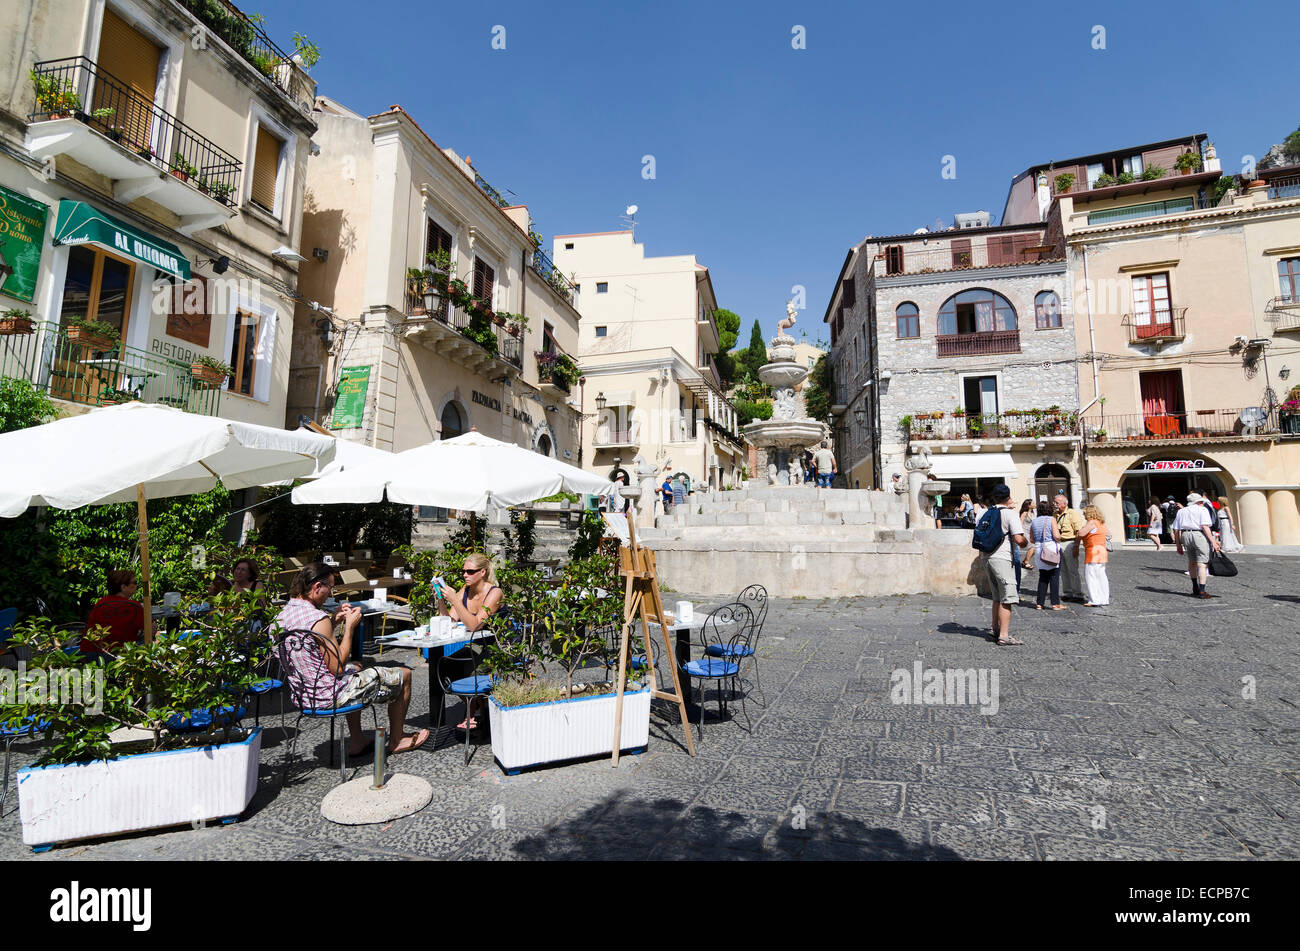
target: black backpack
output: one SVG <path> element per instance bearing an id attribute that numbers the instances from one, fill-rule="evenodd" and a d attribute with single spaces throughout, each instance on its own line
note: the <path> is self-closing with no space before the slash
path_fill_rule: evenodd
<path id="1" fill-rule="evenodd" d="M 998 549 L 1006 538 L 1006 534 L 1003 528 L 1001 514 L 1004 509 L 1000 506 L 994 505 L 988 509 L 980 519 L 974 529 L 972 547 L 989 555 Z"/>

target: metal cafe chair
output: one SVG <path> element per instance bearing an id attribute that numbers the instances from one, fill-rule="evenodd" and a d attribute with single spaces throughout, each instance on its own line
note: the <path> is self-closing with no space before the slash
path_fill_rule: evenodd
<path id="1" fill-rule="evenodd" d="M 477 660 L 471 652 L 472 646 L 463 653 L 458 651 L 456 655 L 439 657 L 433 674 L 438 677 L 444 693 L 444 702 L 438 712 L 435 730 L 444 726 L 446 712 L 445 696 L 449 695 L 464 699 L 466 710 L 465 748 L 465 765 L 469 764 L 472 755 L 470 749 L 470 735 L 473 731 L 468 724 L 472 700 L 479 697 L 486 699 L 492 691 L 492 680 L 489 675 L 476 673 Z M 447 668 L 448 663 L 458 666 L 463 674 L 466 664 L 471 665 L 471 671 L 468 675 L 456 677 Z"/>
<path id="2" fill-rule="evenodd" d="M 754 671 L 757 690 L 763 694 L 763 703 L 766 707 L 766 696 L 762 688 L 756 651 L 758 639 L 762 631 L 768 608 L 768 597 L 764 586 L 755 584 L 747 587 L 737 596 L 736 603 L 743 604 L 751 610 L 754 618 L 754 628 L 752 637 L 748 644 L 737 647 L 733 653 L 727 653 L 728 649 L 725 645 L 717 644 L 711 645 L 707 650 L 708 656 L 723 657 L 739 661 L 744 667 L 744 661 L 747 657 Z"/>
<path id="3" fill-rule="evenodd" d="M 745 649 L 752 651 L 754 615 L 748 606 L 735 602 L 719 607 L 709 614 L 701 628 L 700 639 L 704 654 L 702 658 L 690 661 L 681 668 L 689 678 L 700 683 L 699 728 L 701 742 L 703 738 L 705 683 L 715 681 L 720 717 L 726 712 L 725 692 L 737 697 L 737 682 L 742 658 L 747 656 Z M 743 689 L 739 694 L 742 711 L 752 733 L 752 723 L 744 703 Z"/>
<path id="4" fill-rule="evenodd" d="M 330 726 L 330 753 L 329 764 L 333 766 L 333 746 L 335 738 L 335 718 L 370 708 L 377 734 L 377 716 L 370 701 L 354 701 L 339 707 L 337 700 L 341 684 L 334 687 L 334 702 L 328 706 L 317 706 L 315 700 L 310 699 L 320 695 L 320 687 L 333 677 L 326 665 L 325 652 L 320 637 L 310 630 L 295 629 L 283 632 L 276 643 L 276 653 L 282 673 L 287 681 L 292 701 L 299 708 L 293 736 L 287 744 L 282 785 L 287 785 L 289 769 L 303 719 L 328 719 Z M 343 729 L 339 734 L 340 782 L 347 780 L 347 730 Z M 303 660 L 305 669 L 300 669 L 292 662 L 295 655 Z"/>

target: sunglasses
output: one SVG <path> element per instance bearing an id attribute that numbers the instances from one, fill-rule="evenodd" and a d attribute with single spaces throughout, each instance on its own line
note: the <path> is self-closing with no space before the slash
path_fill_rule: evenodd
<path id="1" fill-rule="evenodd" d="M 463 568 L 461 572 L 465 575 L 472 575 L 484 569 L 478 568 Z"/>

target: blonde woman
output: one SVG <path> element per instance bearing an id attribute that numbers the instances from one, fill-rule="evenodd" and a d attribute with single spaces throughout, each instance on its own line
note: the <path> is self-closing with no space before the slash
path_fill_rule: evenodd
<path id="1" fill-rule="evenodd" d="M 462 572 L 465 584 L 458 590 L 448 582 L 444 588 L 435 579 L 433 587 L 439 614 L 463 623 L 470 633 L 478 632 L 500 608 L 505 594 L 497 584 L 493 566 L 486 554 L 475 552 L 465 555 Z M 466 720 L 458 725 L 458 729 L 473 729 L 477 727 L 477 715 L 482 712 L 482 701 L 475 697 L 471 702 Z M 465 658 L 476 666 L 483 650 L 482 642 L 472 640 Z"/>
<path id="2" fill-rule="evenodd" d="M 1229 510 L 1229 502 L 1226 496 L 1219 496 L 1219 506 L 1217 512 L 1222 550 L 1226 553 L 1235 553 L 1243 550 L 1244 546 L 1236 537 Z"/>
<path id="3" fill-rule="evenodd" d="M 1106 545 L 1106 533 L 1104 516 L 1095 505 L 1087 505 L 1082 513 L 1086 523 L 1078 535 L 1084 546 L 1085 559 L 1084 572 L 1084 585 L 1087 598 L 1084 606 L 1105 606 L 1109 604 L 1109 586 L 1106 571 L 1108 556 Z"/>

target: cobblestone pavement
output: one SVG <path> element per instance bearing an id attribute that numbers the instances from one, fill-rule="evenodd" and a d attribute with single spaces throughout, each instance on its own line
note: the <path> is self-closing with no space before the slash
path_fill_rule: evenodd
<path id="1" fill-rule="evenodd" d="M 712 697 L 696 758 L 685 755 L 680 724 L 655 717 L 648 753 L 624 757 L 616 770 L 604 759 L 506 777 L 484 746 L 465 768 L 460 745 L 396 756 L 392 768 L 429 779 L 434 801 L 418 815 L 382 825 L 344 828 L 321 819 L 319 801 L 339 778 L 325 763 L 327 730 L 318 723 L 301 739 L 294 784 L 280 789 L 282 735 L 275 715 L 267 716 L 260 788 L 242 823 L 227 826 L 143 834 L 61 847 L 36 857 L 23 847 L 12 796 L 0 825 L 0 856 L 52 861 L 71 859 L 375 859 L 384 858 L 597 859 L 1159 859 L 1300 858 L 1300 780 L 1296 560 L 1243 554 L 1239 578 L 1211 582 L 1217 601 L 1193 601 L 1177 554 L 1127 550 L 1111 556 L 1112 606 L 1059 612 L 1016 610 L 1012 628 L 1026 646 L 1000 649 L 986 639 L 990 604 L 982 599 L 919 596 L 774 601 L 759 647 L 765 703 L 751 702 L 752 734 L 741 716 L 718 722 Z M 997 670 L 998 712 L 985 715 L 974 705 L 893 704 L 890 697 L 891 671 L 921 667 Z M 416 659 L 413 723 L 427 725 L 427 670 L 413 652 L 395 651 L 382 658 Z M 32 761 L 35 746 L 17 745 L 16 765 Z"/>

